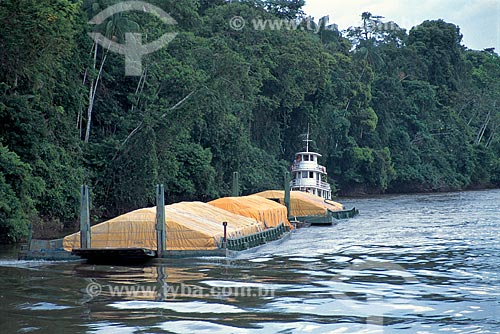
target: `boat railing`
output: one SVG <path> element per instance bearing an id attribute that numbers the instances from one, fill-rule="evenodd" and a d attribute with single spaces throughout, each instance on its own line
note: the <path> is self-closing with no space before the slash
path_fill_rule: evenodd
<path id="1" fill-rule="evenodd" d="M 225 244 L 223 238 L 220 239 L 219 247 L 224 247 L 230 250 L 237 251 L 241 251 L 262 245 L 268 242 L 280 239 L 284 234 L 290 231 L 290 227 L 285 225 L 284 223 L 280 223 L 278 226 L 246 236 L 235 238 L 227 238 Z"/>
<path id="2" fill-rule="evenodd" d="M 317 180 L 307 179 L 294 179 L 296 180 L 292 180 L 290 184 L 292 188 L 295 187 L 315 187 L 328 190 L 332 189 L 329 183 Z M 301 181 L 310 181 L 308 182 L 304 182 L 304 183 Z M 314 182 L 309 182 L 312 181 Z"/>
<path id="3" fill-rule="evenodd" d="M 291 168 L 292 173 L 293 172 L 300 171 L 316 171 L 327 174 L 326 173 L 326 167 L 319 165 L 312 165 L 315 163 L 308 162 L 310 163 L 305 162 L 301 162 L 299 163 L 294 163 Z"/>

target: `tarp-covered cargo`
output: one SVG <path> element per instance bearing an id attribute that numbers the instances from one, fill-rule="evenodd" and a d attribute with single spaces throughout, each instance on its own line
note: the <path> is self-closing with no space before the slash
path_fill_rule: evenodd
<path id="1" fill-rule="evenodd" d="M 260 196 L 250 195 L 252 196 L 232 197 L 222 198 L 209 202 L 209 204 L 236 214 L 255 219 L 263 223 L 268 228 L 273 228 L 282 223 L 292 228 L 292 226 L 288 220 L 286 207 L 276 202 Z"/>
<path id="2" fill-rule="evenodd" d="M 344 209 L 342 204 L 330 200 L 326 200 L 318 196 L 309 193 L 298 191 L 290 191 L 290 216 L 295 217 L 318 216 L 325 216 L 328 214 L 328 210 L 333 211 L 339 211 Z M 279 203 L 284 204 L 284 191 L 274 190 L 266 191 L 255 194 L 255 195 L 279 202 Z"/>
<path id="3" fill-rule="evenodd" d="M 254 219 L 235 214 L 205 203 L 197 202 L 185 202 L 165 206 L 167 234 L 167 251 L 206 250 L 216 250 L 219 246 L 220 240 L 223 235 L 223 222 L 228 222 L 227 231 L 229 238 L 236 238 L 259 232 L 265 229 L 262 223 Z M 157 243 L 155 225 L 156 207 L 136 210 L 91 227 L 91 248 L 138 248 L 157 249 Z M 68 251 L 80 247 L 80 232 L 64 237 L 63 243 L 64 249 Z"/>

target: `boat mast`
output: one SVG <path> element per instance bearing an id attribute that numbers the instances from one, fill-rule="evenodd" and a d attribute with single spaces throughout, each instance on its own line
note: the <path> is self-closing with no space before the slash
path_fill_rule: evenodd
<path id="1" fill-rule="evenodd" d="M 309 152 L 309 142 L 311 142 L 313 141 L 309 139 L 309 133 L 310 135 L 309 127 L 309 123 L 308 125 L 307 133 L 306 135 L 306 139 L 304 140 L 306 143 L 306 152 Z"/>

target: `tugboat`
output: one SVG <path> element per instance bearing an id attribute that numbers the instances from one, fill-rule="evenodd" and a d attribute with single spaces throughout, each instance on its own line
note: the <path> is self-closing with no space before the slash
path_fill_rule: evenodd
<path id="1" fill-rule="evenodd" d="M 295 191 L 307 193 L 311 200 L 322 203 L 325 207 L 325 213 L 319 214 L 311 212 L 307 212 L 307 210 L 299 210 L 301 213 L 294 217 L 294 222 L 301 222 L 305 224 L 320 225 L 331 225 L 336 223 L 336 220 L 351 218 L 360 213 L 355 207 L 347 211 L 342 204 L 332 201 L 332 192 L 331 187 L 327 180 L 327 172 L 326 167 L 319 164 L 319 158 L 323 155 L 309 150 L 309 143 L 313 141 L 309 137 L 309 128 L 304 141 L 306 144 L 305 151 L 295 153 L 295 158 L 291 166 L 292 181 L 290 183 L 291 192 Z"/>
<path id="2" fill-rule="evenodd" d="M 291 167 L 292 179 L 290 185 L 291 191 L 300 191 L 310 193 L 320 197 L 326 200 L 332 200 L 332 194 L 331 187 L 327 180 L 327 174 L 326 167 L 319 164 L 319 159 L 322 155 L 316 152 L 309 151 L 309 143 L 313 141 L 309 139 L 309 130 L 304 141 L 306 144 L 306 150 L 303 152 L 298 152 L 295 154 L 295 158 Z"/>

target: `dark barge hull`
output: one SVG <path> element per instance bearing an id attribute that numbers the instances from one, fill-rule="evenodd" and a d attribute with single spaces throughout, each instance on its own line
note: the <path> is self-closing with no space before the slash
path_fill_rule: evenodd
<path id="1" fill-rule="evenodd" d="M 315 226 L 333 225 L 337 224 L 339 220 L 352 218 L 359 214 L 359 210 L 355 209 L 347 210 L 331 211 L 329 209 L 327 214 L 323 216 L 313 216 L 293 217 L 297 220 L 301 222 Z"/>
<path id="2" fill-rule="evenodd" d="M 85 249 L 73 249 L 71 253 L 82 258 L 87 260 L 90 263 L 128 263 L 126 264 L 135 263 L 144 263 L 156 257 L 156 251 L 148 249 L 142 248 L 89 248 Z"/>

